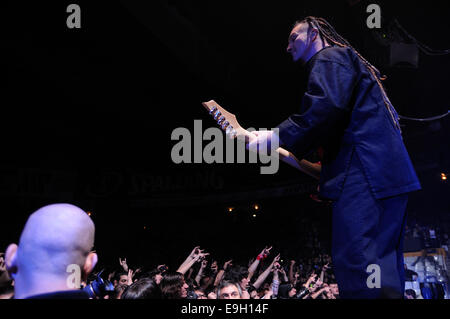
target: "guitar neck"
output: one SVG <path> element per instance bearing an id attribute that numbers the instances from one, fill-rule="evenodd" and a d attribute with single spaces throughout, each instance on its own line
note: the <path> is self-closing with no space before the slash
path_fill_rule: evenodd
<path id="1" fill-rule="evenodd" d="M 303 159 L 299 160 L 290 152 L 282 148 L 278 148 L 276 151 L 280 159 L 284 162 L 299 170 L 312 177 L 318 180 L 320 179 L 321 165 L 313 163 Z"/>
<path id="2" fill-rule="evenodd" d="M 214 118 L 224 131 L 225 131 L 233 138 L 239 136 L 245 138 L 248 142 L 255 138 L 255 135 L 241 127 L 237 121 L 235 115 L 227 111 L 212 99 L 210 101 L 202 103 L 203 105 Z M 321 165 L 312 163 L 305 160 L 299 160 L 290 152 L 280 147 L 276 151 L 278 154 L 279 159 L 297 169 L 318 180 L 320 179 Z"/>

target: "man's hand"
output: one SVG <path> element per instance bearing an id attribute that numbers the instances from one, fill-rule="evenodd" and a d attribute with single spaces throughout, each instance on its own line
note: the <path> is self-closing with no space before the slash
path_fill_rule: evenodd
<path id="1" fill-rule="evenodd" d="M 323 283 L 320 279 L 318 279 L 313 286 L 312 291 L 316 291 L 318 289 L 322 287 Z"/>
<path id="2" fill-rule="evenodd" d="M 123 260 L 120 257 L 119 259 L 119 263 L 122 267 L 125 272 L 128 272 L 129 269 L 128 268 L 127 262 L 125 257 Z"/>
<path id="3" fill-rule="evenodd" d="M 304 285 L 304 287 L 308 288 L 309 290 L 309 286 L 312 281 L 317 277 L 317 276 L 318 275 L 313 272 L 310 277 L 309 277 L 307 281 Z"/>
<path id="4" fill-rule="evenodd" d="M 278 254 L 278 255 L 274 257 L 272 264 L 272 265 L 276 263 L 278 263 L 278 262 L 280 259 L 280 254 Z"/>
<path id="5" fill-rule="evenodd" d="M 272 246 L 268 247 L 266 246 L 261 252 L 261 253 L 259 254 L 268 256 L 270 253 L 271 248 L 272 250 Z"/>
<path id="6" fill-rule="evenodd" d="M 206 260 L 202 260 L 201 264 L 200 268 L 201 266 L 201 269 L 207 268 L 206 267 L 208 263 L 208 261 Z"/>
<path id="7" fill-rule="evenodd" d="M 127 280 L 127 284 L 130 285 L 133 283 L 133 277 L 134 275 L 133 270 L 129 269 L 128 271 Z"/>
<path id="8" fill-rule="evenodd" d="M 255 131 L 251 132 L 255 137 L 249 141 L 250 142 L 246 145 L 246 149 L 258 152 L 263 150 L 267 152 L 269 150 L 277 149 L 279 146 L 279 138 L 277 134 L 273 131 L 272 130 L 269 130 L 265 131 Z"/>
<path id="9" fill-rule="evenodd" d="M 199 253 L 199 250 L 200 246 L 196 246 L 189 255 L 189 257 L 193 258 L 194 256 L 195 255 Z"/>
<path id="10" fill-rule="evenodd" d="M 232 260 L 228 260 L 230 261 L 225 262 L 223 268 L 224 272 L 225 271 L 229 268 L 228 267 L 232 266 Z"/>
<path id="11" fill-rule="evenodd" d="M 208 255 L 210 254 L 208 253 L 203 253 L 203 250 L 198 250 L 199 252 L 193 256 L 193 258 L 196 262 L 200 261 L 204 261 L 202 260 Z"/>

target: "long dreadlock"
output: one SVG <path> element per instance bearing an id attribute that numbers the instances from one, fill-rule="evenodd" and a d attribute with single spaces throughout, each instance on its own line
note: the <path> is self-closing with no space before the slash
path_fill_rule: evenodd
<path id="1" fill-rule="evenodd" d="M 379 70 L 371 64 L 355 49 L 351 45 L 346 39 L 339 34 L 329 22 L 322 18 L 309 16 L 304 19 L 296 22 L 295 26 L 302 23 L 308 23 L 309 26 L 317 29 L 322 40 L 325 39 L 330 42 L 341 47 L 345 47 L 349 48 L 356 54 L 366 67 L 374 79 L 377 83 L 382 93 L 383 99 L 386 106 L 396 127 L 401 130 L 398 117 L 393 115 L 397 114 L 389 99 L 381 82 L 387 78 L 380 75 Z"/>

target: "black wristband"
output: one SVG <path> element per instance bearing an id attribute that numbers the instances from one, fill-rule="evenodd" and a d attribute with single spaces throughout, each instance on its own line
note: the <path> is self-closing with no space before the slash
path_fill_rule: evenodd
<path id="1" fill-rule="evenodd" d="M 297 298 L 300 299 L 309 294 L 310 292 L 308 288 L 304 287 L 298 294 L 297 292 Z"/>

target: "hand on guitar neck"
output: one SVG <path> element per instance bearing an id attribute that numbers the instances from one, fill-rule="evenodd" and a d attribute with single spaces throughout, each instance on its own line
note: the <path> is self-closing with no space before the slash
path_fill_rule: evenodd
<path id="1" fill-rule="evenodd" d="M 274 131 L 270 130 L 265 130 L 263 131 L 253 131 L 250 133 L 254 136 L 249 139 L 246 147 L 248 150 L 255 149 L 253 150 L 258 151 L 261 149 L 274 151 L 279 148 L 280 142 L 278 135 Z"/>
<path id="2" fill-rule="evenodd" d="M 279 144 L 279 136 L 273 131 L 256 131 L 250 132 L 241 127 L 237 120 L 235 115 L 227 111 L 216 102 L 213 100 L 202 103 L 204 106 L 230 138 L 235 138 L 237 137 L 244 138 L 247 143 L 247 149 L 257 151 L 270 149 L 272 153 L 276 152 L 278 156 L 281 160 L 318 180 L 320 177 L 321 165 L 304 160 L 299 160 L 290 152 L 278 146 Z"/>

